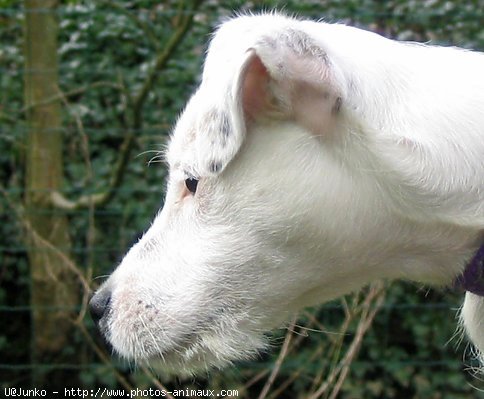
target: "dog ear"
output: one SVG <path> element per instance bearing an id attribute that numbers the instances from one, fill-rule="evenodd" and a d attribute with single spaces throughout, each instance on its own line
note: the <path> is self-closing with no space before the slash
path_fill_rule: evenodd
<path id="1" fill-rule="evenodd" d="M 272 118 L 291 120 L 299 124 L 315 135 L 327 135 L 332 128 L 340 111 L 342 104 L 342 93 L 337 83 L 336 72 L 331 66 L 328 56 L 321 48 L 314 44 L 308 36 L 302 32 L 296 31 L 291 31 L 279 37 L 261 39 L 253 48 L 249 49 L 237 83 L 237 96 L 242 106 L 243 120 L 246 129 L 250 129 L 251 125 L 260 120 Z"/>
<path id="2" fill-rule="evenodd" d="M 274 120 L 292 121 L 315 135 L 322 136 L 327 135 L 332 129 L 340 112 L 343 96 L 337 78 L 337 72 L 331 64 L 326 52 L 320 47 L 304 32 L 286 29 L 266 37 L 259 38 L 239 59 L 235 54 L 227 65 L 238 59 L 235 69 L 220 70 L 219 53 L 214 56 L 209 52 L 210 61 L 206 62 L 203 81 L 197 99 L 197 109 L 207 109 L 200 115 L 196 131 L 198 131 L 196 149 L 200 174 L 216 175 L 222 171 L 239 150 L 247 133 L 256 124 Z M 222 95 L 216 106 L 206 107 L 219 91 Z M 225 55 L 220 59 L 229 59 L 229 55 Z"/>

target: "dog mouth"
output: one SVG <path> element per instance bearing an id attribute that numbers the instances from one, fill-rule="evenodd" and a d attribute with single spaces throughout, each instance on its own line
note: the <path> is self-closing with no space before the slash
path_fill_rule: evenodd
<path id="1" fill-rule="evenodd" d="M 98 290 L 99 296 L 91 302 L 91 312 L 103 339 L 111 353 L 137 366 L 146 365 L 162 374 L 190 376 L 215 368 L 222 368 L 236 361 L 252 359 L 267 348 L 264 332 L 270 327 L 254 306 L 243 298 L 227 301 L 225 295 L 213 295 L 214 290 L 207 290 L 210 294 L 200 295 L 196 302 L 185 301 L 187 296 L 160 296 L 153 292 L 134 290 L 129 286 L 117 290 L 109 295 L 102 289 Z"/>
<path id="2" fill-rule="evenodd" d="M 222 359 L 210 350 L 202 345 L 200 340 L 195 340 L 168 351 L 163 353 L 156 354 L 144 359 L 137 359 L 135 362 L 139 365 L 148 366 L 152 369 L 160 374 L 177 376 L 178 377 L 192 377 L 196 375 L 210 370 L 214 368 L 221 368 L 239 359 Z"/>
<path id="3" fill-rule="evenodd" d="M 222 368 L 237 361 L 253 359 L 262 351 L 266 350 L 267 346 L 263 334 L 233 324 L 234 315 L 227 317 L 227 311 L 219 311 L 197 320 L 191 327 L 185 326 L 181 329 L 172 324 L 171 328 L 161 328 L 158 320 L 147 319 L 141 315 L 128 327 L 122 324 L 123 320 L 116 320 L 114 312 L 111 308 L 97 324 L 108 349 L 114 354 L 136 366 L 148 366 L 159 374 L 189 377 L 202 373 L 214 368 Z"/>
<path id="4" fill-rule="evenodd" d="M 147 364 L 160 374 L 171 375 L 175 375 L 179 377 L 192 377 L 199 374 L 205 373 L 212 369 L 221 369 L 238 361 L 250 360 L 256 358 L 262 352 L 267 350 L 267 345 L 262 334 L 257 336 L 249 334 L 245 335 L 240 334 L 236 339 L 229 339 L 228 341 L 226 336 L 221 336 L 217 334 L 203 334 L 199 335 L 195 335 L 191 341 L 181 345 L 177 348 L 169 351 L 152 356 L 139 362 L 139 364 Z"/>
<path id="5" fill-rule="evenodd" d="M 153 361 L 173 361 L 180 359 L 189 358 L 187 354 L 193 351 L 191 348 L 196 347 L 200 339 L 194 329 L 186 329 L 182 331 L 171 332 L 166 328 L 160 328 L 157 322 L 153 323 L 153 319 L 146 320 L 141 315 L 129 326 L 121 325 L 111 320 L 114 317 L 110 314 L 102 321 L 98 325 L 107 347 L 111 348 L 113 353 L 126 360 L 141 364 L 145 362 L 150 363 Z"/>
<path id="6" fill-rule="evenodd" d="M 214 332 L 208 333 L 191 332 L 177 337 L 177 341 L 172 341 L 169 346 L 161 344 L 161 340 L 151 332 L 143 332 L 134 337 L 124 337 L 129 342 L 137 343 L 126 350 L 126 344 L 120 346 L 118 342 L 113 342 L 113 333 L 103 334 L 107 347 L 111 349 L 112 353 L 129 362 L 133 363 L 136 367 L 147 366 L 159 374 L 182 377 L 192 377 L 198 374 L 203 373 L 215 368 L 220 369 L 237 361 L 253 359 L 262 351 L 266 349 L 263 335 L 256 338 L 247 334 L 236 339 L 227 340 L 227 336 L 222 336 Z"/>

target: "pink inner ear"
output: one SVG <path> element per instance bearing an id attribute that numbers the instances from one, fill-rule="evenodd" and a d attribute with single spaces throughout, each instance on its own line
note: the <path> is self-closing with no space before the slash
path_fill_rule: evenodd
<path id="1" fill-rule="evenodd" d="M 252 122 L 269 107 L 268 85 L 269 79 L 269 74 L 266 68 L 257 54 L 253 51 L 251 58 L 248 61 L 243 79 L 242 90 L 242 102 L 246 123 L 250 123 Z"/>
<path id="2" fill-rule="evenodd" d="M 242 80 L 240 87 L 245 124 L 248 127 L 263 116 L 277 115 L 290 119 L 306 129 L 314 135 L 326 135 L 334 128 L 341 106 L 342 98 L 336 89 L 331 86 L 328 63 L 325 58 L 297 54 L 289 49 L 280 49 L 282 53 L 277 55 L 271 54 L 267 55 L 267 62 L 275 63 L 279 56 L 283 62 L 279 65 L 264 64 L 255 50 L 251 49 L 240 76 Z M 269 71 L 276 75 L 271 76 Z"/>

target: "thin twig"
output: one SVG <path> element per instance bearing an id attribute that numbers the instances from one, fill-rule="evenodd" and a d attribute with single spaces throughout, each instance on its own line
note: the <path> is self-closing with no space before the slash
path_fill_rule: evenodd
<path id="1" fill-rule="evenodd" d="M 383 285 L 378 283 L 373 285 L 372 289 L 370 290 L 361 306 L 362 310 L 362 315 L 352 342 L 345 355 L 338 365 L 326 379 L 325 382 L 307 399 L 316 399 L 322 396 L 331 385 L 337 377 L 339 377 L 333 390 L 332 397 L 338 393 L 349 370 L 350 365 L 358 353 L 362 342 L 363 337 L 371 325 L 383 301 L 384 295 Z M 370 310 L 369 308 L 373 300 L 377 299 L 374 308 Z"/>
<path id="2" fill-rule="evenodd" d="M 277 359 L 274 365 L 274 367 L 265 384 L 258 397 L 258 399 L 264 399 L 267 395 L 277 376 L 280 370 L 280 368 L 288 352 L 289 348 L 293 335 L 293 330 L 295 326 L 297 320 L 297 316 L 295 316 L 289 325 L 281 350 Z"/>
<path id="3" fill-rule="evenodd" d="M 87 175 L 86 182 L 89 186 L 93 180 L 94 176 L 89 154 L 89 141 L 84 128 L 84 124 L 80 116 L 74 112 L 73 114 L 77 127 L 77 129 L 81 137 L 81 148 L 84 160 Z M 94 242 L 94 204 L 91 202 L 88 207 L 88 227 L 86 240 L 87 244 L 87 252 L 88 256 L 86 268 L 86 277 L 87 281 L 91 281 L 92 277 L 92 266 L 93 260 L 92 249 Z M 78 316 L 78 320 L 81 321 L 84 317 L 87 311 L 89 296 L 90 291 L 84 290 L 81 302 L 81 309 Z M 66 96 L 65 97 L 59 87 L 57 88 L 60 98 L 66 107 L 72 111 L 72 107 L 70 105 Z"/>
<path id="4" fill-rule="evenodd" d="M 253 385 L 259 381 L 266 376 L 269 372 L 269 370 L 268 369 L 264 369 L 255 375 L 245 383 L 243 387 L 245 391 L 246 390 L 247 390 Z"/>
<path id="5" fill-rule="evenodd" d="M 119 149 L 120 156 L 119 157 L 108 187 L 110 187 L 105 192 L 88 195 L 83 195 L 74 201 L 67 198 L 60 192 L 53 190 L 50 194 L 50 201 L 53 206 L 59 209 L 70 211 L 82 209 L 92 206 L 98 207 L 106 205 L 113 197 L 117 188 L 119 187 L 122 181 L 134 140 L 134 135 L 132 131 L 125 134 L 125 138 Z"/>
<path id="6" fill-rule="evenodd" d="M 340 355 L 343 344 L 343 341 L 346 335 L 351 323 L 356 315 L 356 311 L 348 306 L 348 302 L 345 297 L 340 300 L 345 314 L 345 318 L 340 328 L 335 340 L 332 340 L 332 345 L 327 356 L 331 361 L 327 363 L 329 368 L 328 373 L 334 371 Z M 321 384 L 321 382 L 326 371 L 326 367 L 323 367 L 314 379 L 312 384 L 311 391 Z M 354 294 L 352 300 L 352 308 L 356 308 L 357 301 L 360 294 Z"/>
<path id="7" fill-rule="evenodd" d="M 8 114 L 3 111 L 0 111 L 0 120 L 4 120 L 9 123 L 14 124 L 18 124 L 19 120 L 17 117 L 12 116 Z"/>
<path id="8" fill-rule="evenodd" d="M 59 257 L 63 264 L 77 276 L 84 289 L 84 293 L 88 293 L 90 290 L 89 283 L 73 261 L 69 257 L 38 234 L 27 219 L 23 215 L 23 208 L 19 205 L 14 205 L 11 201 L 7 192 L 0 186 L 0 191 L 5 198 L 7 203 L 12 209 L 17 218 L 30 236 L 32 240 L 37 246 L 47 248 L 52 251 L 52 253 Z M 133 389 L 132 387 L 127 381 L 116 369 L 107 355 L 94 341 L 82 322 L 83 318 L 79 316 L 72 320 L 72 321 L 81 331 L 100 359 L 113 370 L 113 372 L 117 379 L 128 391 Z"/>
<path id="9" fill-rule="evenodd" d="M 193 18 L 194 11 L 200 6 L 203 0 L 197 0 L 193 2 L 192 12 L 186 12 L 180 7 L 177 20 L 177 25 L 174 31 L 163 50 L 156 56 L 153 67 L 150 71 L 144 83 L 133 101 L 133 123 L 135 127 L 139 126 L 141 123 L 141 110 L 148 95 L 154 85 L 156 79 L 159 75 L 159 71 L 164 68 L 175 50 L 181 42 L 191 25 Z"/>
<path id="10" fill-rule="evenodd" d="M 281 385 L 276 388 L 268 397 L 270 399 L 275 399 L 285 391 L 301 374 L 304 370 L 303 368 L 299 368 L 292 373 L 289 377 L 283 381 Z M 308 364 L 321 355 L 325 347 L 323 344 L 319 344 L 315 351 L 311 355 L 307 360 Z M 323 327 L 315 317 L 307 312 L 305 312 L 306 316 L 310 318 L 310 324 L 306 327 L 299 327 L 305 329 L 313 324 L 317 327 L 320 327 L 320 332 L 325 332 Z M 300 335 L 293 340 L 293 348 L 298 346 L 302 340 L 307 337 Z M 313 331 L 311 328 L 309 331 Z M 331 336 L 331 334 L 328 335 Z"/>
<path id="11" fill-rule="evenodd" d="M 8 193 L 0 186 L 0 191 L 5 198 L 7 203 L 12 209 L 16 217 L 37 246 L 47 248 L 63 262 L 67 267 L 70 270 L 74 273 L 81 283 L 84 289 L 89 292 L 90 288 L 89 284 L 85 277 L 74 262 L 65 254 L 51 243 L 38 234 L 29 221 L 24 215 L 24 208 L 20 205 L 14 205 L 10 199 Z"/>
<path id="12" fill-rule="evenodd" d="M 66 98 L 83 94 L 87 91 L 95 88 L 102 87 L 107 87 L 116 89 L 121 91 L 121 88 L 118 84 L 110 82 L 98 81 L 100 82 L 94 82 L 78 88 L 65 92 L 61 92 L 57 95 L 49 97 L 44 100 L 29 104 L 18 111 L 20 114 L 28 111 L 33 108 L 50 104 Z"/>
<path id="13" fill-rule="evenodd" d="M 76 320 L 72 322 L 77 326 L 84 336 L 89 345 L 91 346 L 103 363 L 107 365 L 111 369 L 119 383 L 128 391 L 132 391 L 133 387 L 126 379 L 116 368 L 113 364 L 110 358 L 105 351 L 100 348 L 94 341 L 91 335 L 87 330 L 85 326 L 81 321 Z"/>
<path id="14" fill-rule="evenodd" d="M 160 382 L 146 366 L 140 366 L 140 368 L 150 379 L 154 386 L 155 386 L 161 391 L 165 393 L 164 397 L 168 398 L 169 399 L 174 399 L 174 397 L 170 394 L 168 389 L 162 384 Z"/>
<path id="15" fill-rule="evenodd" d="M 193 18 L 193 12 L 186 12 L 182 9 L 180 9 L 177 27 L 170 38 L 162 51 L 156 56 L 153 67 L 148 74 L 143 85 L 137 94 L 130 102 L 130 109 L 132 110 L 131 127 L 126 130 L 125 136 L 123 142 L 120 147 L 118 160 L 106 191 L 94 194 L 82 196 L 75 200 L 71 200 L 67 198 L 59 191 L 52 191 L 50 195 L 50 201 L 53 206 L 59 209 L 70 211 L 81 209 L 91 206 L 99 207 L 104 206 L 113 198 L 116 190 L 121 184 L 123 179 L 135 138 L 134 132 L 139 130 L 142 125 L 142 109 L 150 91 L 151 91 L 160 72 L 166 65 L 175 50 L 181 42 L 191 25 Z M 195 0 L 193 4 L 192 11 L 196 10 L 204 0 Z"/>
<path id="16" fill-rule="evenodd" d="M 362 322 L 357 328 L 361 331 L 357 331 L 356 337 L 358 337 L 358 342 L 355 344 L 353 352 L 348 357 L 348 361 L 344 364 L 337 381 L 333 388 L 329 399 L 335 399 L 340 391 L 343 384 L 349 372 L 351 363 L 356 356 L 361 346 L 362 340 L 366 332 L 370 327 L 374 319 L 380 308 L 383 301 L 384 295 L 379 295 L 376 300 L 376 302 L 372 309 L 367 308 L 365 314 L 362 318 Z M 380 289 L 379 294 L 383 293 Z"/>
<path id="17" fill-rule="evenodd" d="M 119 2 L 113 1 L 104 0 L 101 2 L 111 9 L 114 9 L 128 18 L 144 32 L 146 38 L 148 38 L 156 48 L 159 48 L 159 39 L 157 38 L 155 33 L 147 23 L 143 23 L 140 19 L 136 17 L 136 14 L 127 9 L 124 5 L 117 3 Z"/>

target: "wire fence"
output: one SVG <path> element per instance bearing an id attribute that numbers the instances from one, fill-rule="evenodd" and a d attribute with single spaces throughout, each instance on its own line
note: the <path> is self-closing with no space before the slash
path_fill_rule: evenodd
<path id="1" fill-rule="evenodd" d="M 455 345 L 456 312 L 462 300 L 461 295 L 403 283 L 371 288 L 356 295 L 302 312 L 292 330 L 280 329 L 269 337 L 276 349 L 256 361 L 245 362 L 202 379 L 176 380 L 165 376 L 155 377 L 149 368 L 137 368 L 112 356 L 104 347 L 86 313 L 86 295 L 103 281 L 94 277 L 107 275 L 142 233 L 162 204 L 166 169 L 156 158 L 189 94 L 197 84 L 206 41 L 216 24 L 236 9 L 257 11 L 278 6 L 272 2 L 159 2 L 137 0 L 118 2 L 65 1 L 55 8 L 34 6 L 42 2 L 0 2 L 0 210 L 2 214 L 0 252 L 0 389 L 15 387 L 120 387 L 124 389 L 155 387 L 171 390 L 185 387 L 238 389 L 241 398 L 292 398 L 296 397 L 349 398 L 477 398 L 483 395 L 473 387 L 482 386 L 465 368 L 475 366 L 464 345 Z M 484 5 L 481 1 L 465 2 L 433 1 L 421 5 L 408 2 L 294 1 L 285 5 L 287 12 L 367 27 L 391 37 L 449 43 L 471 48 L 484 48 Z M 62 178 L 56 187 L 29 185 L 29 162 L 34 129 L 38 137 L 59 135 Z M 56 68 L 26 66 L 27 53 L 44 43 L 26 40 L 26 16 L 54 15 L 49 28 L 57 32 Z M 55 93 L 30 103 L 26 100 L 29 79 L 58 74 Z M 32 114 L 51 105 L 58 107 L 59 125 L 32 125 Z M 65 223 L 65 240 L 54 241 L 51 223 Z M 46 258 L 54 278 L 44 280 L 36 275 L 44 263 L 36 258 Z M 74 206 L 56 206 L 45 199 L 59 193 Z M 186 17 L 189 25 L 173 48 L 168 46 Z M 60 286 L 68 287 L 74 294 L 61 299 Z M 107 194 L 108 200 L 98 203 L 93 199 L 96 194 Z M 164 51 L 170 56 L 158 66 L 157 61 Z M 351 364 L 350 375 L 343 379 L 345 365 Z M 42 341 L 57 336 L 58 345 Z M 369 323 L 367 329 L 358 329 L 362 322 Z"/>

